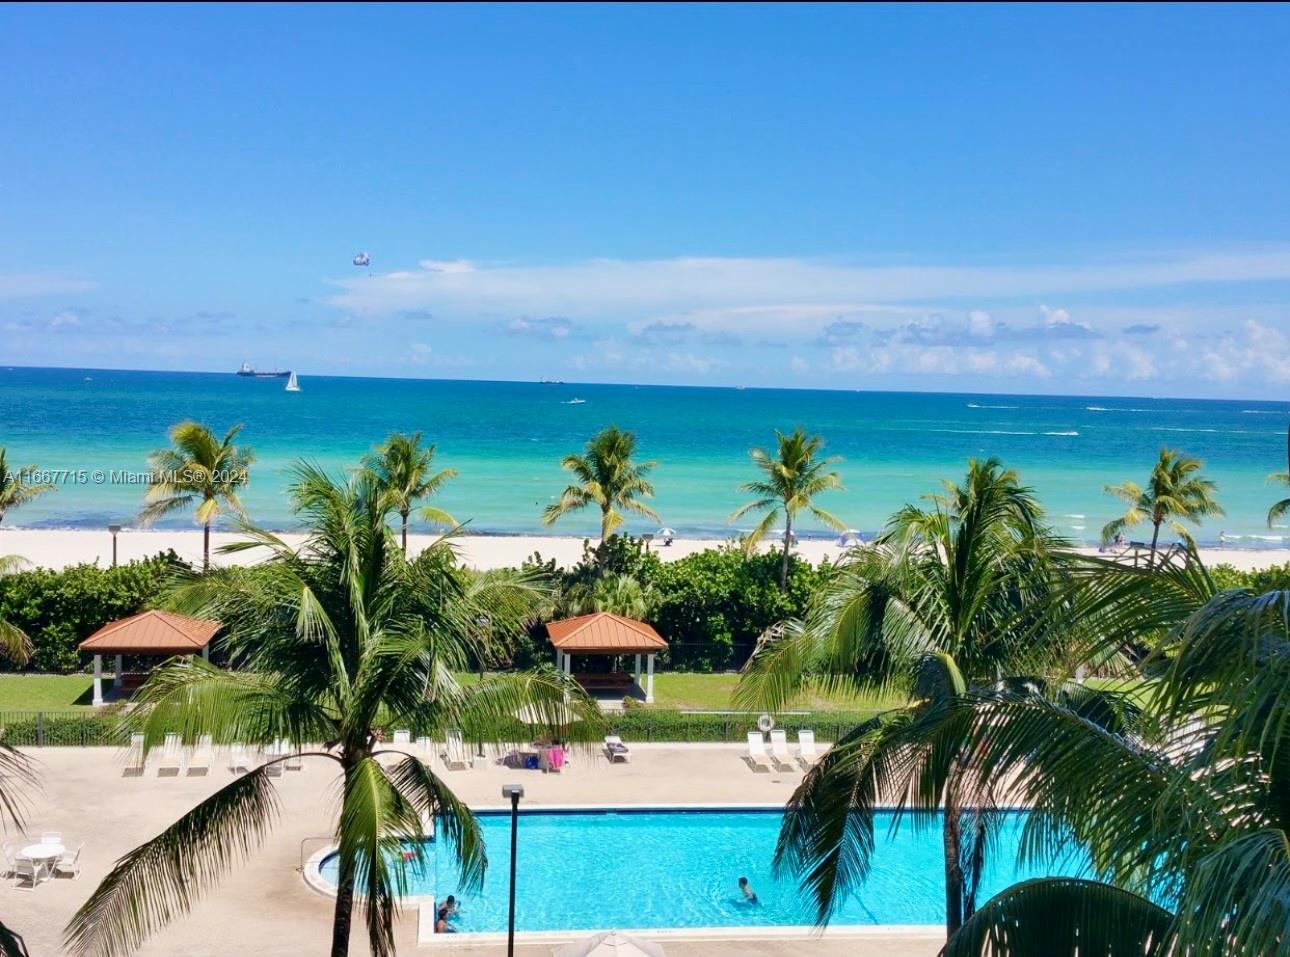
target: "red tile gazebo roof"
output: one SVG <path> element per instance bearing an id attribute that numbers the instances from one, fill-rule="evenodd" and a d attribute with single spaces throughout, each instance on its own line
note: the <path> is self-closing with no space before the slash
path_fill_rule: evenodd
<path id="1" fill-rule="evenodd" d="M 651 654 L 666 650 L 669 645 L 650 624 L 606 612 L 600 612 L 548 623 L 547 630 L 553 646 L 566 654 Z"/>
<path id="2" fill-rule="evenodd" d="M 203 650 L 222 626 L 220 622 L 194 618 L 157 610 L 150 610 L 134 616 L 107 624 L 80 644 L 80 650 L 95 654 L 168 655 L 196 654 Z"/>

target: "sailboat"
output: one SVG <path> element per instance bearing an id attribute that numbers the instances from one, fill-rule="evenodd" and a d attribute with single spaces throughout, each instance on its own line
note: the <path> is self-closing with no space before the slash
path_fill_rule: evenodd
<path id="1" fill-rule="evenodd" d="M 288 381 L 285 387 L 285 391 L 290 392 L 297 392 L 301 391 L 296 374 L 293 370 L 289 376 Z"/>

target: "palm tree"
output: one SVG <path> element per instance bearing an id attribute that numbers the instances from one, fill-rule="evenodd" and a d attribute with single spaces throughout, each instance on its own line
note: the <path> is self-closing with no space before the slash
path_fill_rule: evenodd
<path id="1" fill-rule="evenodd" d="M 751 553 L 782 513 L 784 520 L 783 547 L 780 576 L 780 587 L 786 591 L 793 523 L 798 512 L 805 509 L 830 528 L 843 529 L 844 525 L 837 517 L 813 504 L 814 497 L 826 491 L 842 489 L 839 472 L 825 471 L 841 458 L 818 458 L 825 442 L 818 436 L 808 436 L 799 425 L 790 435 L 776 431 L 778 450 L 775 457 L 762 448 L 752 447 L 750 454 L 756 466 L 765 473 L 765 479 L 741 485 L 740 490 L 754 494 L 757 498 L 736 511 L 729 520 L 734 522 L 750 511 L 765 510 L 765 515 L 745 540 L 745 548 Z"/>
<path id="2" fill-rule="evenodd" d="M 1270 508 L 1267 518 L 1268 527 L 1272 527 L 1275 521 L 1283 517 L 1290 509 L 1290 497 L 1277 502 Z M 1277 472 L 1270 475 L 1268 480 L 1285 485 L 1290 485 L 1290 426 L 1287 426 L 1287 471 Z"/>
<path id="3" fill-rule="evenodd" d="M 599 506 L 601 512 L 600 549 L 598 559 L 603 563 L 603 544 L 624 521 L 623 512 L 630 512 L 658 521 L 660 517 L 639 499 L 653 497 L 653 485 L 645 478 L 657 463 L 653 461 L 637 463 L 633 461 L 637 443 L 634 434 L 611 425 L 593 437 L 587 444 L 583 455 L 571 454 L 562 459 L 562 468 L 573 474 L 578 483 L 566 487 L 559 501 L 547 507 L 542 516 L 543 525 L 550 525 L 563 516 L 591 505 Z"/>
<path id="4" fill-rule="evenodd" d="M 973 911 L 986 855 L 1001 816 L 989 782 L 971 774 L 970 749 L 965 737 L 931 748 L 925 740 L 966 695 L 1004 680 L 1040 680 L 1062 669 L 1067 634 L 1057 603 L 1063 544 L 1043 524 L 1040 506 L 1014 473 L 992 460 L 971 462 L 963 485 L 950 484 L 925 507 L 909 505 L 896 513 L 871 548 L 850 556 L 816 597 L 805 619 L 768 632 L 744 670 L 736 696 L 742 706 L 773 711 L 785 707 L 811 685 L 832 691 L 904 690 L 909 703 L 878 715 L 845 734 L 806 777 L 790 799 L 776 852 L 776 866 L 797 875 L 812 895 L 821 923 L 866 878 L 873 850 L 875 811 L 891 801 L 942 813 L 947 933 L 952 934 Z M 924 826 L 928 816 L 915 814 L 915 826 Z"/>
<path id="5" fill-rule="evenodd" d="M 1161 526 L 1167 522 L 1172 530 L 1186 542 L 1192 543 L 1192 536 L 1182 521 L 1198 524 L 1207 516 L 1225 514 L 1213 495 L 1217 487 L 1214 482 L 1199 475 L 1203 463 L 1198 459 L 1167 448 L 1161 450 L 1158 461 L 1153 468 L 1146 489 L 1131 481 L 1108 487 L 1104 490 L 1130 506 L 1123 515 L 1107 524 L 1102 531 L 1103 543 L 1109 542 L 1118 534 L 1145 521 L 1153 526 L 1150 561 L 1154 563 Z"/>
<path id="6" fill-rule="evenodd" d="M 33 649 L 30 640 L 23 630 L 11 622 L 0 617 L 0 660 L 7 659 L 15 665 L 22 665 L 27 662 Z M 26 563 L 19 556 L 0 556 L 0 576 L 10 574 Z"/>
<path id="7" fill-rule="evenodd" d="M 246 515 L 237 492 L 247 485 L 253 453 L 250 449 L 237 446 L 233 441 L 242 429 L 240 424 L 232 427 L 220 441 L 207 427 L 185 420 L 169 430 L 173 448 L 156 450 L 149 458 L 151 475 L 145 503 L 139 514 L 141 524 L 147 525 L 168 514 L 196 504 L 195 521 L 203 526 L 203 570 L 210 570 L 210 527 L 226 508 L 240 518 Z"/>
<path id="8" fill-rule="evenodd" d="M 1170 664 L 1131 734 L 1108 734 L 1069 709 L 1027 694 L 994 694 L 977 707 L 974 733 L 982 773 L 998 779 L 1009 798 L 1036 808 L 1023 838 L 1034 853 L 1066 854 L 1074 843 L 1086 852 L 1094 880 L 1039 879 L 1008 888 L 985 905 L 948 944 L 948 957 L 1019 957 L 1024 954 L 1140 955 L 1201 954 L 1246 957 L 1285 952 L 1290 896 L 1290 620 L 1290 592 L 1253 593 L 1232 589 L 1215 595 L 1176 627 L 1162 651 Z"/>
<path id="9" fill-rule="evenodd" d="M 296 551 L 269 532 L 247 527 L 247 539 L 224 550 L 266 549 L 270 558 L 253 569 L 232 568 L 190 578 L 170 595 L 169 607 L 225 622 L 222 651 L 238 670 L 222 671 L 197 658 L 173 659 L 154 672 L 137 696 L 131 724 L 143 732 L 148 749 L 176 730 L 186 742 L 208 733 L 216 742 L 288 740 L 310 759 L 333 762 L 338 773 L 336 839 L 339 863 L 330 955 L 347 956 L 355 902 L 362 901 L 372 953 L 382 957 L 394 953 L 392 919 L 403 889 L 402 841 L 423 848 L 425 817 L 434 818 L 440 848 L 455 848 L 465 886 L 477 886 L 487 863 L 480 830 L 472 813 L 437 775 L 417 758 L 381 748 L 382 729 L 395 726 L 433 737 L 459 727 L 470 742 L 495 741 L 518 732 L 514 713 L 522 708 L 551 719 L 549 731 L 568 724 L 570 711 L 582 720 L 573 730 L 593 733 L 597 728 L 596 706 L 566 677 L 552 670 L 493 676 L 467 686 L 458 682 L 475 617 L 492 606 L 466 596 L 456 575 L 445 574 L 448 544 L 440 542 L 409 563 L 389 526 L 390 500 L 363 469 L 340 484 L 312 466 L 300 465 L 292 491 L 295 506 L 311 533 Z M 122 857 L 69 923 L 65 938 L 72 954 L 123 955 L 190 904 L 260 843 L 277 812 L 268 763 L 218 790 L 154 838 Z"/>
<path id="10" fill-rule="evenodd" d="M 25 476 L 34 473 L 36 469 L 35 465 L 20 466 L 16 470 L 11 468 L 6 461 L 6 449 L 0 446 L 0 523 L 7 512 L 35 499 L 41 495 L 56 489 L 54 485 L 47 483 L 34 483 L 26 481 Z"/>
<path id="11" fill-rule="evenodd" d="M 406 554 L 409 515 L 417 502 L 438 492 L 446 482 L 458 474 L 456 469 L 431 470 L 436 446 L 421 447 L 421 432 L 409 435 L 394 433 L 366 460 L 365 465 L 378 479 L 381 486 L 391 497 L 394 509 L 400 516 L 402 525 L 401 540 L 403 550 Z M 459 523 L 444 510 L 425 505 L 420 512 L 422 518 L 434 524 L 454 526 Z"/>

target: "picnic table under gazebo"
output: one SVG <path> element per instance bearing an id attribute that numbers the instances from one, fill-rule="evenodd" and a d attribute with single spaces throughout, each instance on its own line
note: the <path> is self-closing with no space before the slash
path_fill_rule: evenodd
<path id="1" fill-rule="evenodd" d="M 574 656 L 603 655 L 613 657 L 633 655 L 635 659 L 635 683 L 643 690 L 647 704 L 653 702 L 653 682 L 656 654 L 668 649 L 668 644 L 650 624 L 607 612 L 600 612 L 547 623 L 547 633 L 556 652 L 556 667 L 575 678 L 588 692 L 625 690 L 629 680 L 625 673 L 602 674 L 591 672 L 573 673 L 572 660 Z M 646 665 L 646 682 L 641 686 L 642 660 Z"/>
<path id="2" fill-rule="evenodd" d="M 102 684 L 102 656 L 115 655 L 116 688 L 118 692 L 133 691 L 147 678 L 147 671 L 122 673 L 125 656 L 136 657 L 168 658 L 180 655 L 200 654 L 209 661 L 209 644 L 222 626 L 220 622 L 195 618 L 158 610 L 151 610 L 105 625 L 80 644 L 80 650 L 93 654 L 94 681 L 92 703 L 97 706 L 104 703 Z"/>

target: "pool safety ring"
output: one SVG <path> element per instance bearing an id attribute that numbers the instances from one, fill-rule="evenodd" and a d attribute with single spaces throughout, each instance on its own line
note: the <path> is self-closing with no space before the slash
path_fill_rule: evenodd
<path id="1" fill-rule="evenodd" d="M 763 734 L 769 732 L 775 728 L 775 719 L 769 714 L 764 713 L 760 715 L 757 721 L 757 727 Z"/>

